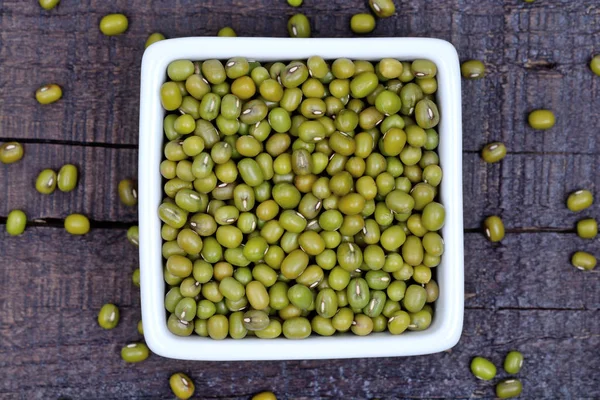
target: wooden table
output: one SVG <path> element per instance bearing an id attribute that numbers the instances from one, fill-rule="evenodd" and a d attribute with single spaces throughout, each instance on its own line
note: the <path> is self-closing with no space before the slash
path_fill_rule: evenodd
<path id="1" fill-rule="evenodd" d="M 600 218 L 599 204 L 577 215 L 565 209 L 565 196 L 572 190 L 589 187 L 600 198 L 600 79 L 587 68 L 592 53 L 600 51 L 600 5 L 597 0 L 539 0 L 530 5 L 521 0 L 480 0 L 396 1 L 399 10 L 394 17 L 379 21 L 374 36 L 430 36 L 452 41 L 462 59 L 483 59 L 489 71 L 485 79 L 463 82 L 466 310 L 462 340 L 453 350 L 425 357 L 281 362 L 181 362 L 154 356 L 139 365 L 125 365 L 118 353 L 127 341 L 141 340 L 135 328 L 140 316 L 139 293 L 129 280 L 138 260 L 135 248 L 126 241 L 126 228 L 137 221 L 136 209 L 121 205 L 117 195 L 117 181 L 137 175 L 139 65 L 147 35 L 157 30 L 169 37 L 213 35 L 222 27 L 230 24 L 242 36 L 286 36 L 286 19 L 296 11 L 283 0 L 125 1 L 63 0 L 57 9 L 45 12 L 34 1 L 0 0 L 0 141 L 17 140 L 24 143 L 26 155 L 20 163 L 0 167 L 0 224 L 11 209 L 24 209 L 31 221 L 24 235 L 13 239 L 0 229 L 0 398 L 73 399 L 169 398 L 168 376 L 175 371 L 187 371 L 196 382 L 197 398 L 244 399 L 261 390 L 274 390 L 282 399 L 455 398 L 493 398 L 493 383 L 477 381 L 469 372 L 470 359 L 477 354 L 491 358 L 499 368 L 507 351 L 518 348 L 527 358 L 519 377 L 524 383 L 523 398 L 600 398 L 600 281 L 598 271 L 576 271 L 568 261 L 574 251 L 584 249 L 600 256 L 600 241 L 578 239 L 573 224 L 585 215 Z M 306 0 L 301 10 L 310 17 L 315 37 L 350 37 L 349 16 L 367 10 L 366 1 Z M 57 168 L 68 162 L 78 165 L 81 177 L 77 191 L 43 196 L 34 191 L 34 181 L 41 168 Z M 109 38 L 98 33 L 99 18 L 109 12 L 125 12 L 131 23 L 127 34 Z M 481 233 L 481 220 L 491 214 L 502 215 L 508 235 L 500 244 L 490 244 Z M 558 124 L 547 132 L 532 131 L 526 124 L 527 112 L 539 108 L 554 109 Z M 65 215 L 81 211 L 92 219 L 92 231 L 84 237 L 69 236 L 61 226 Z M 116 302 L 123 312 L 118 328 L 105 332 L 96 325 L 97 311 L 105 302 Z M 64 99 L 50 106 L 38 106 L 32 94 L 41 84 L 56 82 L 64 88 Z M 502 163 L 485 165 L 478 153 L 487 142 L 504 141 L 510 152 Z"/>

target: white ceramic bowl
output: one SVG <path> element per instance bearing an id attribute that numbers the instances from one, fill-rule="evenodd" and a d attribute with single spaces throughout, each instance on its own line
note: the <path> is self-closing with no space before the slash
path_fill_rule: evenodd
<path id="1" fill-rule="evenodd" d="M 146 342 L 153 353 L 166 357 L 190 360 L 271 360 L 382 357 L 419 355 L 438 352 L 451 348 L 458 342 L 462 329 L 464 306 L 464 281 L 462 191 L 461 81 L 458 56 L 454 47 L 448 42 L 436 39 L 412 38 L 295 39 L 283 38 L 231 38 L 200 37 L 165 40 L 152 45 L 144 53 L 141 71 L 140 125 L 139 142 L 139 210 L 141 285 L 142 312 Z M 163 134 L 162 123 L 164 115 L 159 96 L 161 84 L 165 82 L 167 64 L 176 59 L 202 60 L 207 59 L 226 59 L 236 56 L 262 61 L 306 59 L 315 54 L 327 59 L 346 58 L 354 59 L 377 60 L 388 57 L 402 60 L 429 59 L 437 64 L 438 91 L 437 103 L 440 109 L 441 121 L 438 128 L 440 140 L 439 150 L 440 162 L 444 172 L 440 193 L 447 215 L 442 234 L 445 240 L 445 254 L 436 270 L 440 291 L 432 324 L 426 331 L 407 332 L 397 336 L 382 332 L 361 337 L 348 334 L 329 337 L 312 336 L 304 340 L 288 340 L 283 337 L 271 340 L 263 340 L 255 338 L 216 340 L 196 336 L 178 337 L 169 332 L 166 325 L 167 316 L 164 306 L 165 285 L 163 279 L 163 261 L 161 255 L 161 223 L 156 212 L 163 196 L 159 165 L 163 156 Z"/>

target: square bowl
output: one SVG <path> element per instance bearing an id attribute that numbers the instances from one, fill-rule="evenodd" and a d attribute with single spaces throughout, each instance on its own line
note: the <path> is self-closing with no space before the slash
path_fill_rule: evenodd
<path id="1" fill-rule="evenodd" d="M 381 357 L 421 355 L 447 350 L 457 343 L 461 335 L 464 309 L 464 262 L 462 200 L 462 164 L 461 79 L 457 52 L 451 44 L 443 40 L 424 38 L 377 38 L 323 39 L 197 37 L 166 40 L 153 44 L 144 53 L 141 72 L 140 124 L 139 141 L 139 207 L 141 290 L 142 312 L 146 342 L 154 353 L 165 357 L 189 360 L 276 360 Z M 346 334 L 324 337 L 312 335 L 305 340 L 290 340 L 283 337 L 270 340 L 254 338 L 215 340 L 198 336 L 178 337 L 168 331 L 164 304 L 165 286 L 163 275 L 161 224 L 157 210 L 162 198 L 162 178 L 158 168 L 163 156 L 163 119 L 165 114 L 160 102 L 160 87 L 166 80 L 166 70 L 169 63 L 178 59 L 202 60 L 209 59 L 227 59 L 237 56 L 264 62 L 305 59 L 317 54 L 326 59 L 347 58 L 357 60 L 378 60 L 384 58 L 395 58 L 401 60 L 428 59 L 436 63 L 438 81 L 437 102 L 440 112 L 438 153 L 444 174 L 439 193 L 446 210 L 446 222 L 441 232 L 445 242 L 445 252 L 436 270 L 440 293 L 435 305 L 435 313 L 431 326 L 423 331 L 409 331 L 397 336 L 386 333 L 375 333 L 362 337 Z"/>

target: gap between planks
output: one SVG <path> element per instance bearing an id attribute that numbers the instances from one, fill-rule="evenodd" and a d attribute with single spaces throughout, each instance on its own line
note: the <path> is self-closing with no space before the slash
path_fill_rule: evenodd
<path id="1" fill-rule="evenodd" d="M 103 221 L 94 220 L 90 219 L 90 229 L 127 229 L 133 224 L 137 224 L 137 221 L 127 222 Z M 27 221 L 27 227 L 57 228 L 64 228 L 64 219 L 56 218 L 41 218 L 29 221 Z M 0 217 L 0 225 L 6 225 L 7 217 Z"/>
<path id="2" fill-rule="evenodd" d="M 574 233 L 576 229 L 570 228 L 542 227 L 523 227 L 519 228 L 506 229 L 504 233 L 511 234 L 536 233 L 547 233 L 570 234 Z M 64 225 L 64 219 L 56 218 L 41 218 L 33 220 L 27 220 L 27 227 L 58 228 L 62 228 Z M 133 224 L 137 223 L 137 221 L 123 222 L 92 220 L 90 218 L 90 224 L 91 228 L 108 229 L 127 229 Z M 475 233 L 483 233 L 483 229 L 473 228 L 464 229 L 464 233 L 468 234 Z M 2 216 L 0 219 L 0 225 L 5 225 L 8 218 Z"/>
<path id="3" fill-rule="evenodd" d="M 138 144 L 128 143 L 121 144 L 102 142 L 91 142 L 66 140 L 44 139 L 37 139 L 13 137 L 0 137 L 0 142 L 8 142 L 15 141 L 24 144 L 46 144 L 70 146 L 76 146 L 98 148 L 121 149 L 129 149 L 138 150 Z M 598 154 L 594 152 L 580 152 L 566 151 L 562 152 L 554 151 L 546 152 L 524 151 L 510 151 L 507 155 L 526 155 L 537 156 L 541 155 L 560 156 L 595 156 Z M 480 154 L 480 151 L 472 150 L 463 150 L 462 154 Z"/>
<path id="4" fill-rule="evenodd" d="M 99 148 L 120 149 L 138 149 L 138 144 L 120 144 L 101 142 L 89 142 L 75 141 L 65 140 L 43 139 L 24 139 L 16 137 L 0 137 L 0 142 L 8 142 L 15 141 L 24 144 L 44 144 L 61 145 L 70 146 L 93 147 Z"/>

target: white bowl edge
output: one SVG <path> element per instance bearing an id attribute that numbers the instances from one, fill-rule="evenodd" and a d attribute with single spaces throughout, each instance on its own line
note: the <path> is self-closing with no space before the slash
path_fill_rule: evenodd
<path id="1" fill-rule="evenodd" d="M 165 357 L 189 360 L 278 360 L 410 356 L 440 352 L 452 347 L 459 341 L 462 329 L 464 308 L 464 262 L 462 188 L 462 150 L 461 81 L 458 57 L 454 46 L 440 39 L 414 38 L 291 39 L 287 38 L 226 38 L 204 37 L 172 39 L 155 43 L 145 51 L 142 63 L 140 99 L 139 194 L 140 257 L 142 313 L 146 342 L 154 353 Z M 441 230 L 446 244 L 441 266 L 436 267 L 440 293 L 432 325 L 426 331 L 405 333 L 397 336 L 381 333 L 360 337 L 349 335 L 326 337 L 312 336 L 299 342 L 283 338 L 264 340 L 255 338 L 216 340 L 197 337 L 178 337 L 167 331 L 164 304 L 164 288 L 160 230 L 161 224 L 156 212 L 162 198 L 162 187 L 159 167 L 162 157 L 162 121 L 164 113 L 159 100 L 160 87 L 166 78 L 166 68 L 169 62 L 178 59 L 226 59 L 236 56 L 262 61 L 305 59 L 313 55 L 320 55 L 327 59 L 342 58 L 376 60 L 387 57 L 408 60 L 423 58 L 432 60 L 438 66 L 438 104 L 441 114 L 439 155 L 444 174 L 440 191 L 441 200 L 446 209 L 446 224 Z"/>

